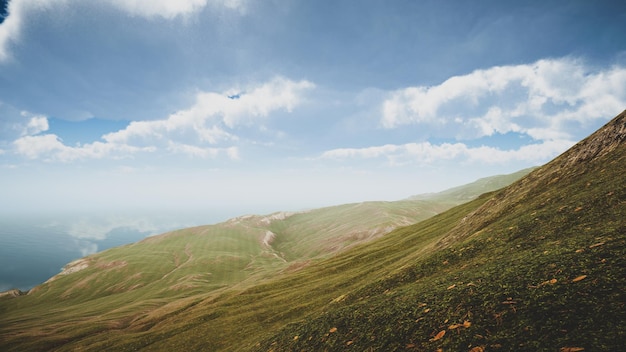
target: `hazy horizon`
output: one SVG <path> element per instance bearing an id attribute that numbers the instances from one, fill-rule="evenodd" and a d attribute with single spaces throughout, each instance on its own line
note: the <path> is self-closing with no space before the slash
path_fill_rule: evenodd
<path id="1" fill-rule="evenodd" d="M 626 108 L 626 5 L 614 1 L 518 2 L 362 1 L 280 1 L 260 2 L 247 0 L 121 1 L 84 2 L 73 0 L 3 0 L 0 7 L 0 211 L 6 214 L 88 211 L 189 211 L 223 208 L 255 212 L 300 209 L 371 200 L 394 200 L 416 194 L 439 191 L 487 176 L 509 173 L 546 162 L 595 130 Z"/>
<path id="2" fill-rule="evenodd" d="M 0 214 L 0 292 L 16 288 L 23 291 L 27 291 L 58 274 L 65 265 L 77 259 L 115 247 L 137 242 L 147 237 L 196 226 L 218 224 L 234 218 L 250 215 L 263 216 L 278 212 L 299 212 L 347 204 L 323 204 L 315 207 L 303 208 L 274 208 L 267 204 L 240 205 L 232 208 L 216 207 L 198 207 L 191 209 L 180 209 L 172 208 L 128 210 L 129 209 L 82 209 L 32 210 L 26 211 L 14 210 Z M 399 201 L 423 194 L 412 194 L 396 199 L 371 199 L 366 201 Z"/>

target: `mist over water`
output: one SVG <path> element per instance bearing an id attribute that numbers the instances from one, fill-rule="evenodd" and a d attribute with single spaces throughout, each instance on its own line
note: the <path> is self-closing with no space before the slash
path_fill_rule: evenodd
<path id="1" fill-rule="evenodd" d="M 144 214 L 78 214 L 72 213 L 49 215 L 0 215 L 0 292 L 15 288 L 25 291 L 44 282 L 61 271 L 64 265 L 79 258 L 114 247 L 139 241 L 146 237 L 181 228 L 216 223 L 239 214 L 223 211 L 177 214 L 156 212 Z"/>

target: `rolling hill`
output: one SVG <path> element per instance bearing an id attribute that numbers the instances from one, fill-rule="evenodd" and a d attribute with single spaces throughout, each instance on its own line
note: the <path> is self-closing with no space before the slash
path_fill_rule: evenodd
<path id="1" fill-rule="evenodd" d="M 319 222 L 305 218 L 308 213 L 236 218 L 215 233 L 212 226 L 181 230 L 92 256 L 68 266 L 66 272 L 26 296 L 0 299 L 0 347 L 4 350 L 247 350 L 270 351 L 365 350 L 524 351 L 619 351 L 626 343 L 626 189 L 626 111 L 563 154 L 501 190 L 491 192 L 422 220 L 394 212 L 394 224 L 357 226 L 371 215 L 342 224 L 343 212 L 367 206 L 356 205 L 318 210 Z M 407 202 L 406 210 L 415 207 L 426 199 Z M 298 247 L 299 232 L 307 239 Z M 390 230 L 411 220 L 417 223 Z M 215 267 L 225 268 L 216 277 Z M 317 239 L 316 234 L 333 233 Z M 224 230 L 232 225 L 233 233 Z"/>
<path id="2" fill-rule="evenodd" d="M 66 265 L 63 271 L 16 301 L 0 301 L 0 324 L 6 328 L 0 330 L 6 345 L 20 349 L 27 345 L 29 349 L 47 349 L 59 341 L 82 339 L 81 332 L 76 329 L 75 318 L 82 317 L 80 327 L 92 334 L 130 323 L 142 325 L 145 319 L 157 319 L 182 306 L 231 290 L 240 290 L 257 284 L 282 273 L 293 272 L 352 247 L 378 238 L 398 227 L 412 224 L 442 212 L 469 199 L 478 197 L 486 189 L 494 190 L 521 177 L 531 170 L 523 170 L 514 174 L 494 176 L 455 188 L 455 192 L 446 191 L 430 194 L 424 199 L 410 199 L 391 202 L 368 202 L 349 204 L 292 213 L 280 212 L 265 216 L 249 215 L 238 217 L 219 224 L 183 229 L 148 238 L 140 242 L 112 249 L 80 259 Z M 37 330 L 37 339 L 31 339 L 30 328 L 36 325 L 44 330 Z M 9 292 L 5 298 L 16 296 L 16 292 Z M 39 311 L 57 311 L 49 315 Z"/>

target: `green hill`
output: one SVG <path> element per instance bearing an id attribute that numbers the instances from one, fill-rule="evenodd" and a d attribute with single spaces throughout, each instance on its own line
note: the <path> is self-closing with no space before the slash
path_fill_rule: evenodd
<path id="1" fill-rule="evenodd" d="M 286 216 L 237 218 L 231 222 L 233 233 L 201 227 L 168 234 L 87 258 L 67 268 L 72 274 L 62 275 L 26 296 L 0 299 L 0 347 L 4 350 L 205 350 L 314 351 L 323 350 L 512 351 L 616 351 L 626 344 L 626 191 L 624 180 L 626 160 L 626 111 L 562 155 L 500 191 L 489 193 L 415 224 L 396 229 L 383 236 L 354 229 L 359 220 L 341 227 L 340 214 L 350 207 L 318 210 L 321 223 L 306 219 L 305 213 Z M 319 241 L 314 234 L 329 233 L 329 228 L 337 232 Z M 299 230 L 306 240 L 298 247 Z M 224 268 L 217 276 L 214 267 Z M 297 258 L 310 257 L 305 263 Z M 240 235 L 245 227 L 249 235 Z"/>
<path id="2" fill-rule="evenodd" d="M 351 247 L 374 240 L 401 226 L 412 224 L 442 212 L 466 199 L 435 198 L 427 200 L 404 200 L 392 202 L 367 202 L 343 205 L 294 213 L 279 212 L 266 216 L 247 215 L 232 219 L 223 223 L 184 229 L 149 238 L 137 243 L 116 248 L 69 263 L 59 275 L 36 287 L 18 300 L 7 300 L 0 297 L 0 345 L 12 347 L 45 350 L 58 343 L 63 344 L 116 327 L 143 326 L 168 315 L 186 305 L 233 290 L 241 290 L 282 274 L 297 271 L 315 262 L 332 256 Z M 473 183 L 456 188 L 474 197 L 480 194 Z M 511 182 L 524 173 L 493 177 L 506 180 L 493 184 L 492 191 L 502 182 Z M 83 323 L 75 324 L 79 316 Z M 33 325 L 43 329 L 32 330 Z M 31 339 L 35 330 L 37 338 Z"/>
<path id="3" fill-rule="evenodd" d="M 380 237 L 398 227 L 412 224 L 446 210 L 465 200 L 432 199 L 428 200 L 405 200 L 390 202 L 367 202 L 329 207 L 294 213 L 280 212 L 265 216 L 249 215 L 231 219 L 223 223 L 184 229 L 149 238 L 138 243 L 116 248 L 69 263 L 62 273 L 30 291 L 30 296 L 78 299 L 82 300 L 141 289 L 150 285 L 150 295 L 160 291 L 159 296 L 176 296 L 176 291 L 184 291 L 187 296 L 193 293 L 203 293 L 245 282 L 255 282 L 279 270 L 290 270 L 304 266 L 311 260 L 327 257 L 352 246 Z M 474 196 L 479 196 L 473 184 L 457 187 Z M 500 183 L 521 177 L 523 172 L 510 175 L 497 176 L 493 179 L 504 179 Z M 102 286 L 102 282 L 115 284 Z"/>
<path id="4" fill-rule="evenodd" d="M 473 199 L 482 194 L 500 189 L 511 184 L 535 169 L 535 167 L 531 168 L 527 168 L 511 174 L 505 175 L 499 175 L 482 178 L 469 184 L 452 188 L 441 192 L 416 195 L 407 198 L 410 200 L 428 200 L 442 202 L 458 202 L 460 201 L 465 202 Z"/>

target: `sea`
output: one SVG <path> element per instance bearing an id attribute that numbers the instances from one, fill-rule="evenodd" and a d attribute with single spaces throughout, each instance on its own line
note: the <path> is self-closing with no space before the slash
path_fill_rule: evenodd
<path id="1" fill-rule="evenodd" d="M 233 215 L 229 212 L 211 212 L 178 214 L 153 212 L 138 214 L 84 214 L 22 215 L 0 216 L 0 292 L 15 288 L 26 291 L 44 282 L 61 271 L 66 264 L 82 257 L 114 247 L 136 242 L 148 237 L 177 229 L 220 222 L 240 214 Z"/>

